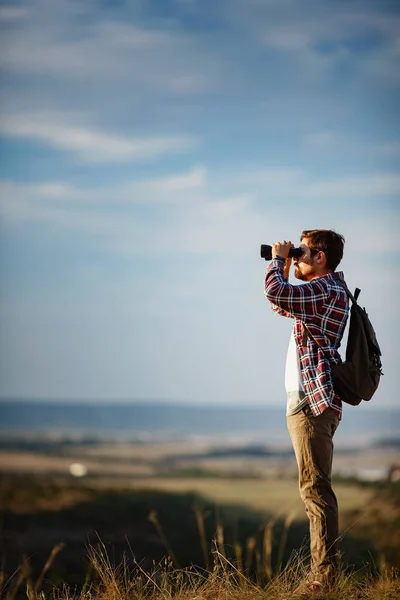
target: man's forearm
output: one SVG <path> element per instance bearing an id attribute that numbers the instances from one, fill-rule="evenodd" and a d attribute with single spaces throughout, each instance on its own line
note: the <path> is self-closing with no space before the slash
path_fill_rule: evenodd
<path id="1" fill-rule="evenodd" d="M 291 258 L 288 266 L 281 260 L 275 258 L 275 264 L 279 270 L 283 267 L 282 276 L 287 281 L 290 266 Z M 278 306 L 271 301 L 270 300 L 270 305 L 273 312 L 282 316 L 288 317 L 289 318 L 293 318 L 293 315 L 289 312 Z M 269 269 L 274 267 L 274 262 L 271 262 L 269 268 L 265 274 L 265 286 Z M 284 275 L 286 270 L 286 276 Z"/>
<path id="2" fill-rule="evenodd" d="M 272 258 L 274 260 L 279 260 L 278 264 L 284 265 L 283 266 L 283 276 L 286 282 L 289 278 L 290 267 L 292 262 L 292 258 L 286 257 L 288 258 L 284 258 L 279 255 L 273 255 Z"/>
<path id="3" fill-rule="evenodd" d="M 289 279 L 290 265 L 291 267 L 292 258 L 287 258 L 285 262 L 285 265 L 283 271 L 283 275 L 285 280 L 288 281 Z"/>

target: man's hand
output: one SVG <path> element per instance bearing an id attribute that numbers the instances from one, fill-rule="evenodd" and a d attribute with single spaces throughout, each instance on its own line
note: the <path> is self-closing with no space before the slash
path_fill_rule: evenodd
<path id="1" fill-rule="evenodd" d="M 286 242 L 287 241 L 278 242 L 272 245 L 272 257 L 278 255 L 285 259 L 285 264 L 283 273 L 285 281 L 288 281 L 290 268 L 292 262 L 292 258 L 288 256 L 290 248 L 295 245 L 290 241 Z"/>
<path id="2" fill-rule="evenodd" d="M 294 244 L 290 241 L 286 242 L 285 240 L 283 241 L 272 244 L 272 258 L 273 258 L 278 255 L 286 260 L 288 257 L 290 248 L 294 246 Z"/>

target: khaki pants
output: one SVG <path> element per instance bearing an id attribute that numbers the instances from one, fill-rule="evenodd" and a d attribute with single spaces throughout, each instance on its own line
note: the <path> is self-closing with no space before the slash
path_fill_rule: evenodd
<path id="1" fill-rule="evenodd" d="M 331 476 L 333 453 L 333 436 L 339 424 L 339 417 L 333 409 L 327 408 L 320 416 L 313 416 L 307 405 L 303 410 L 294 415 L 287 417 L 287 423 L 297 462 L 299 473 L 299 484 L 300 494 L 305 506 L 310 523 L 311 577 L 325 584 L 331 584 L 335 582 L 338 566 L 338 553 L 337 544 L 339 535 L 338 524 L 338 509 L 337 500 L 331 486 Z"/>

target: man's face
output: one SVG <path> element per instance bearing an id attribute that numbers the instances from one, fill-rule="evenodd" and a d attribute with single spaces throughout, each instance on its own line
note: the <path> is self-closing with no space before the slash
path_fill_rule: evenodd
<path id="1" fill-rule="evenodd" d="M 311 256 L 311 250 L 308 245 L 308 238 L 303 238 L 299 246 L 303 251 L 302 256 L 294 258 L 294 263 L 295 267 L 294 272 L 295 277 L 303 281 L 311 281 L 316 275 L 315 264 L 316 255 Z"/>

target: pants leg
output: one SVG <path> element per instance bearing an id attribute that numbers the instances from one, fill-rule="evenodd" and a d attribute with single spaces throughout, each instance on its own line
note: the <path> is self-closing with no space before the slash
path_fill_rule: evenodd
<path id="1" fill-rule="evenodd" d="M 333 453 L 333 436 L 339 423 L 339 418 L 333 409 L 328 408 L 319 416 L 313 416 L 307 406 L 306 409 L 294 415 L 287 417 L 287 423 L 295 454 L 299 472 L 299 484 L 300 494 L 305 506 L 310 523 L 311 572 L 313 578 L 324 583 L 332 584 L 336 577 L 338 566 L 338 550 L 337 546 L 339 537 L 337 500 L 331 486 L 331 477 Z"/>

